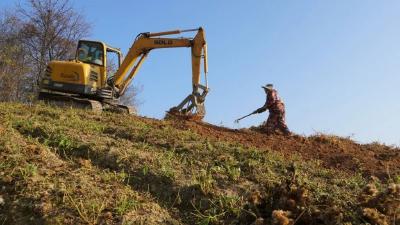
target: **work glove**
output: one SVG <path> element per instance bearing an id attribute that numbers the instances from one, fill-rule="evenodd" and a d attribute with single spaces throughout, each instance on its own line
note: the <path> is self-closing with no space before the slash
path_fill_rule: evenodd
<path id="1" fill-rule="evenodd" d="M 257 114 L 262 112 L 262 108 L 260 108 L 256 110 L 252 113 L 254 114 Z"/>

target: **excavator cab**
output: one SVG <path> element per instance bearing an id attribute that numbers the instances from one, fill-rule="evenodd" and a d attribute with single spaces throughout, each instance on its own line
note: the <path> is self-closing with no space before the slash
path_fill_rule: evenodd
<path id="1" fill-rule="evenodd" d="M 107 74 L 107 55 L 113 54 L 113 58 L 118 62 L 113 64 L 116 70 L 120 67 L 122 55 L 120 49 L 111 47 L 102 42 L 86 40 L 80 40 L 77 47 L 75 59 L 70 61 L 51 61 L 48 65 L 40 84 L 40 89 L 38 99 L 57 105 L 91 109 L 94 111 L 99 111 L 106 110 L 131 114 L 135 112 L 131 106 L 120 105 L 115 94 L 112 74 Z"/>
<path id="2" fill-rule="evenodd" d="M 104 44 L 100 42 L 84 41 L 79 41 L 77 50 L 76 59 L 77 60 L 81 62 L 86 63 L 93 64 L 99 66 L 104 66 L 104 48 L 105 48 Z"/>
<path id="3" fill-rule="evenodd" d="M 117 68 L 120 64 L 122 55 L 119 49 L 108 46 L 102 42 L 84 40 L 80 40 L 77 47 L 75 60 L 69 61 L 52 61 L 49 63 L 41 83 L 42 92 L 58 92 L 97 97 L 107 97 L 102 95 L 103 89 L 111 89 L 107 83 L 108 76 L 107 73 L 107 53 L 115 53 L 118 61 Z M 108 99 L 114 97 L 107 91 L 106 90 Z"/>
<path id="4" fill-rule="evenodd" d="M 112 71 L 110 70 L 109 66 L 115 66 L 117 71 L 121 63 L 122 54 L 120 50 L 116 48 L 111 47 L 102 42 L 93 41 L 85 40 L 79 40 L 76 55 L 76 61 L 84 63 L 90 64 L 92 69 L 90 76 L 99 82 L 97 84 L 98 89 L 110 89 L 112 84 L 109 82 L 114 74 L 107 74 Z M 117 65 L 108 65 L 107 57 L 111 54 L 117 59 Z M 110 98 L 114 96 L 109 96 Z"/>

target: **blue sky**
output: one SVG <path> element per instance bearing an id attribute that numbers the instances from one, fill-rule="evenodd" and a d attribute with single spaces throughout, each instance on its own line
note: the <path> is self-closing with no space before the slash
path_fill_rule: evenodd
<path id="1" fill-rule="evenodd" d="M 206 102 L 207 113 L 205 121 L 215 124 L 235 128 L 241 128 L 257 125 L 267 118 L 267 113 L 259 114 L 244 120 L 239 125 L 232 123 L 236 118 L 251 112 L 264 104 L 265 95 L 260 86 L 267 83 L 273 83 L 286 103 L 288 127 L 296 133 L 309 135 L 318 132 L 347 136 L 364 143 L 374 141 L 400 145 L 400 1 L 352 0 L 320 1 L 315 0 L 293 1 L 283 0 L 277 1 L 267 0 L 249 1 L 207 0 L 194 2 L 174 0 L 166 1 L 133 1 L 123 0 L 117 1 L 73 0 L 76 9 L 84 14 L 93 27 L 90 38 L 104 41 L 113 46 L 120 47 L 125 54 L 138 33 L 164 31 L 172 29 L 185 29 L 203 26 L 207 36 L 209 56 L 209 84 L 211 89 Z M 191 76 L 190 49 L 182 49 L 153 50 L 132 83 L 144 87 L 138 98 L 143 102 L 140 106 L 140 114 L 149 117 L 162 118 L 167 110 L 181 101 L 191 90 Z M 12 5 L 17 1 L 1 0 L 0 7 L 5 8 Z"/>

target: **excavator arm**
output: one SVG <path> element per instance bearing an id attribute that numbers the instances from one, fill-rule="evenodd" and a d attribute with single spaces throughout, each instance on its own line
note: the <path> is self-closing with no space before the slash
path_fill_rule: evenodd
<path id="1" fill-rule="evenodd" d="M 122 96 L 129 84 L 135 76 L 151 50 L 161 48 L 168 48 L 191 47 L 192 72 L 192 83 L 193 91 L 177 106 L 170 109 L 168 114 L 173 114 L 174 116 L 193 117 L 197 119 L 203 119 L 205 112 L 204 105 L 205 97 L 208 92 L 207 71 L 208 73 L 207 62 L 207 48 L 204 31 L 201 27 L 197 29 L 183 30 L 177 30 L 155 33 L 143 33 L 139 34 L 129 50 L 121 65 L 115 74 L 114 79 L 114 85 L 117 96 Z M 161 36 L 178 34 L 186 32 L 192 32 L 194 31 L 198 31 L 194 38 L 165 38 Z M 205 81 L 204 85 L 200 83 L 201 77 L 201 62 L 203 58 Z"/>

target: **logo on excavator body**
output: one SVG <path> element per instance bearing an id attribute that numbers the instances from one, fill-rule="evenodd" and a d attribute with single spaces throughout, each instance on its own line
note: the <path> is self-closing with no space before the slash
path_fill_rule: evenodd
<path id="1" fill-rule="evenodd" d="M 173 41 L 171 40 L 154 40 L 154 44 L 163 45 L 172 45 L 173 43 Z"/>
<path id="2" fill-rule="evenodd" d="M 67 81 L 79 81 L 79 74 L 77 72 L 73 72 L 73 74 L 68 74 L 62 73 L 60 74 L 61 78 L 65 79 Z"/>

